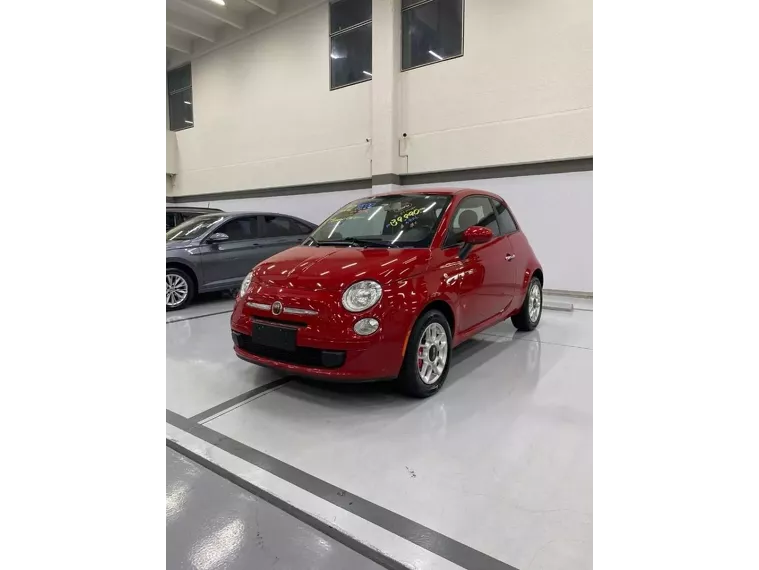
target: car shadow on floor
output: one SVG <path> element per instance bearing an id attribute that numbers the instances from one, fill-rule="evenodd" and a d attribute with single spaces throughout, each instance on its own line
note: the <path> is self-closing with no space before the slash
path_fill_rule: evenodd
<path id="1" fill-rule="evenodd" d="M 537 382 L 540 372 L 540 346 L 539 334 L 535 342 L 524 343 L 516 336 L 512 338 L 472 338 L 453 349 L 451 368 L 442 391 L 472 374 L 479 368 L 485 365 L 494 358 L 503 357 L 506 351 L 514 354 L 507 357 L 509 369 L 521 374 L 526 374 Z M 411 402 L 419 400 L 404 397 L 398 390 L 393 380 L 369 382 L 332 382 L 300 377 L 293 377 L 302 392 L 298 397 L 320 399 L 326 395 L 338 396 L 355 404 L 369 406 L 384 405 L 393 400 Z M 527 346 L 520 346 L 521 350 L 512 350 L 518 344 Z"/>

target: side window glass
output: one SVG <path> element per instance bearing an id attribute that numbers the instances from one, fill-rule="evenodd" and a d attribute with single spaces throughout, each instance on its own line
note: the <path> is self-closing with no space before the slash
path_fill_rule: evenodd
<path id="1" fill-rule="evenodd" d="M 495 213 L 493 209 L 489 198 L 485 196 L 471 196 L 466 198 L 462 201 L 454 214 L 448 233 L 444 247 L 447 247 L 462 242 L 464 230 L 472 226 L 481 226 L 489 228 L 496 235 L 500 234 Z"/>
<path id="2" fill-rule="evenodd" d="M 493 201 L 498 219 L 498 223 L 500 227 L 502 235 L 506 235 L 517 231 L 516 224 L 507 207 L 503 203 L 498 200 L 493 200 Z"/>
<path id="3" fill-rule="evenodd" d="M 310 234 L 312 230 L 307 226 L 296 220 L 290 220 L 296 230 L 297 235 L 306 235 Z"/>
<path id="4" fill-rule="evenodd" d="M 271 238 L 297 235 L 300 233 L 293 224 L 290 219 L 279 216 L 264 216 L 264 224 L 263 237 Z"/>
<path id="5" fill-rule="evenodd" d="M 166 212 L 166 229 L 167 231 L 177 225 L 174 220 L 174 214 L 170 212 Z"/>
<path id="6" fill-rule="evenodd" d="M 245 217 L 241 218 L 237 218 L 228 222 L 216 231 L 229 235 L 229 241 L 238 241 L 252 239 L 258 237 L 257 224 L 257 219 L 254 217 Z"/>

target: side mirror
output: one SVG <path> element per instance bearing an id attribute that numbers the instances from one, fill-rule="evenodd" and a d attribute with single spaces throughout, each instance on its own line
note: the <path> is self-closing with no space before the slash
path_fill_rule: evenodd
<path id="1" fill-rule="evenodd" d="M 207 238 L 208 243 L 218 243 L 226 241 L 230 238 L 227 234 L 219 232 L 220 233 L 215 233 L 211 235 Z"/>
<path id="2" fill-rule="evenodd" d="M 465 259 L 471 251 L 474 245 L 488 242 L 493 238 L 493 234 L 491 230 L 485 227 L 479 226 L 471 226 L 465 230 L 462 237 L 464 244 L 461 248 L 458 255 L 461 260 Z"/>
<path id="3" fill-rule="evenodd" d="M 462 237 L 464 243 L 473 245 L 478 244 L 486 243 L 493 238 L 493 232 L 488 228 L 480 226 L 471 226 L 465 230 Z"/>

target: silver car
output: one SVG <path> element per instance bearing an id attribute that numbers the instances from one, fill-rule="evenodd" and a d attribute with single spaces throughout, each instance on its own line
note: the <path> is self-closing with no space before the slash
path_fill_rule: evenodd
<path id="1" fill-rule="evenodd" d="M 166 310 L 175 310 L 187 306 L 198 293 L 229 290 L 239 287 L 246 274 L 257 264 L 272 255 L 301 243 L 315 228 L 314 224 L 295 217 L 271 213 L 231 212 L 218 212 L 195 217 L 173 228 L 166 233 Z"/>

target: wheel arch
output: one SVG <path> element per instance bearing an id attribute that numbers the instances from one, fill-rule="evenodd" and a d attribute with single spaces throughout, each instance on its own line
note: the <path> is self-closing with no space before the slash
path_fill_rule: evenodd
<path id="1" fill-rule="evenodd" d="M 194 288 L 197 293 L 198 290 L 198 285 L 199 285 L 197 276 L 194 270 L 190 265 L 177 261 L 166 261 L 166 269 L 178 269 L 186 273 L 190 278 L 193 282 Z"/>
<path id="2" fill-rule="evenodd" d="M 424 307 L 417 317 L 417 320 L 426 313 L 431 310 L 437 310 L 443 314 L 448 322 L 451 332 L 451 336 L 455 335 L 456 318 L 452 307 L 447 300 L 439 297 L 429 301 Z"/>
<path id="3" fill-rule="evenodd" d="M 544 286 L 544 278 L 543 271 L 541 267 L 537 267 L 533 272 L 532 275 L 534 275 L 540 282 L 541 288 L 545 287 Z"/>

